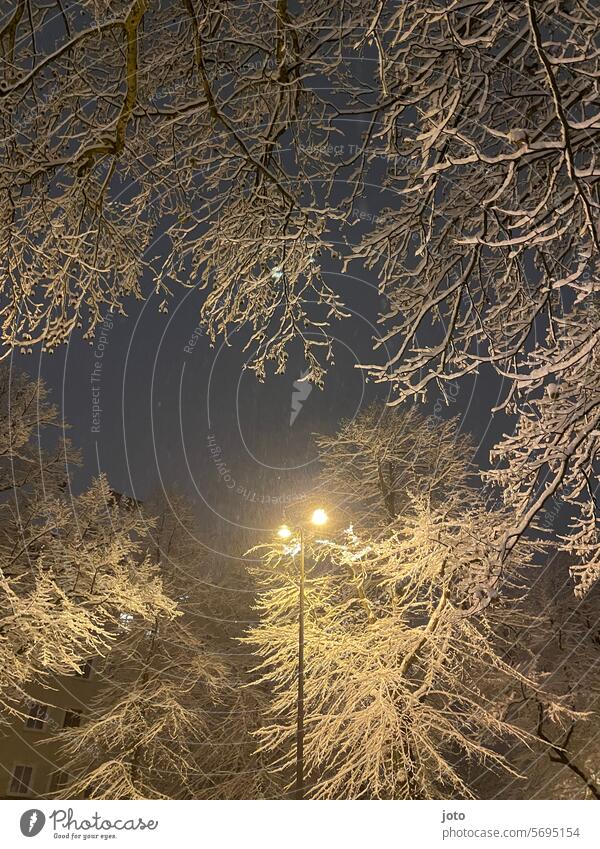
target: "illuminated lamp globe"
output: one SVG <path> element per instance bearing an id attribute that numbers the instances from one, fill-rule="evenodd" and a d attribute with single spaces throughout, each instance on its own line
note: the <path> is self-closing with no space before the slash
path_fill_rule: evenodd
<path id="1" fill-rule="evenodd" d="M 314 510 L 311 519 L 312 524 L 317 526 L 321 526 L 327 523 L 328 519 L 327 514 L 323 508 L 319 508 Z"/>

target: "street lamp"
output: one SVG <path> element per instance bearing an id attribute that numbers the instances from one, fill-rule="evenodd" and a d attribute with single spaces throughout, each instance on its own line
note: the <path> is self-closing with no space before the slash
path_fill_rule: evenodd
<path id="1" fill-rule="evenodd" d="M 311 519 L 312 524 L 318 526 L 322 526 L 328 521 L 328 517 L 326 513 L 322 508 L 314 509 Z"/>
<path id="2" fill-rule="evenodd" d="M 295 790 L 296 798 L 304 799 L 304 619 L 305 597 L 305 526 L 299 525 L 296 531 L 299 537 L 300 548 L 299 613 L 298 644 L 298 677 L 297 710 L 296 759 L 296 783 Z M 310 521 L 313 526 L 323 526 L 329 519 L 324 509 L 318 508 L 313 511 Z M 277 534 L 280 539 L 285 540 L 290 539 L 295 533 L 289 526 L 284 524 L 278 529 Z"/>

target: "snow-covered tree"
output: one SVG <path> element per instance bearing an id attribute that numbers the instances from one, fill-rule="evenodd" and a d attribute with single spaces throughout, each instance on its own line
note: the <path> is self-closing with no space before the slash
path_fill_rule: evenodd
<path id="1" fill-rule="evenodd" d="M 353 524 L 384 525 L 402 513 L 411 499 L 422 497 L 432 504 L 439 504 L 450 490 L 455 493 L 461 488 L 468 488 L 469 476 L 473 474 L 468 462 L 474 451 L 468 436 L 459 433 L 456 421 L 441 421 L 422 415 L 415 406 L 399 409 L 389 409 L 374 403 L 350 420 L 342 422 L 334 435 L 317 435 L 316 441 L 323 470 L 322 477 L 328 501 L 334 503 L 338 509 L 350 508 Z"/>
<path id="2" fill-rule="evenodd" d="M 528 390 L 514 433 L 506 435 L 491 456 L 499 463 L 486 477 L 501 486 L 505 501 L 515 512 L 515 520 L 502 545 L 501 561 L 526 530 L 538 531 L 544 512 L 552 503 L 561 503 L 569 526 L 556 536 L 559 548 L 569 555 L 570 573 L 575 580 L 577 595 L 583 596 L 600 576 L 600 524 L 598 480 L 600 469 L 599 441 L 600 431 L 600 336 L 595 335 L 600 317 L 600 310 L 595 302 L 587 302 L 576 309 L 569 320 L 557 320 L 554 353 L 539 351 L 530 354 L 531 382 L 516 380 Z M 559 382 L 542 387 L 547 374 L 553 375 Z M 541 532 L 540 538 L 549 536 Z"/>
<path id="3" fill-rule="evenodd" d="M 490 769 L 514 769 L 500 751 L 506 741 L 526 743 L 529 732 L 506 720 L 496 703 L 497 692 L 523 685 L 537 693 L 537 683 L 505 659 L 506 645 L 498 636 L 520 593 L 520 572 L 532 554 L 521 542 L 512 574 L 506 569 L 500 584 L 492 554 L 506 526 L 507 516 L 487 510 L 474 490 L 469 491 L 459 470 L 454 491 L 451 478 L 444 481 L 445 497 L 436 502 L 425 490 L 403 494 L 400 511 L 389 516 L 382 498 L 379 509 L 386 520 L 374 525 L 371 513 L 344 531 L 313 532 L 307 543 L 309 565 L 305 585 L 305 757 L 306 793 L 317 798 L 443 798 L 449 795 L 469 796 L 473 792 L 467 780 L 469 763 L 480 762 Z M 262 547 L 263 560 L 255 567 L 260 590 L 257 605 L 259 621 L 244 638 L 260 658 L 256 671 L 258 684 L 272 688 L 271 720 L 258 731 L 259 750 L 272 754 L 274 765 L 289 780 L 295 753 L 299 584 L 298 541 L 294 538 Z M 361 460 L 342 442 L 337 460 L 347 451 L 347 474 L 364 469 L 366 491 L 377 487 L 367 439 Z M 396 451 L 397 462 L 411 466 L 413 444 L 419 445 L 420 431 L 413 431 Z M 359 511 L 364 507 L 358 471 L 353 498 Z M 384 436 L 394 431 L 388 420 L 382 428 Z M 547 697 L 557 714 L 564 707 Z M 493 699 L 487 689 L 495 682 Z"/>
<path id="4" fill-rule="evenodd" d="M 177 605 L 165 595 L 155 565 L 141 553 L 139 541 L 147 522 L 124 500 L 117 499 L 102 476 L 78 496 L 69 491 L 69 464 L 77 460 L 67 441 L 56 409 L 49 403 L 44 385 L 4 368 L 0 374 L 0 476 L 2 496 L 0 502 L 0 707 L 4 715 L 21 711 L 29 683 L 51 684 L 54 676 L 79 671 L 89 656 L 106 654 L 115 639 L 121 616 L 135 616 L 147 622 L 158 614 L 172 619 Z"/>
<path id="5" fill-rule="evenodd" d="M 261 702 L 260 692 L 244 689 L 241 675 L 244 665 L 235 654 L 236 645 L 230 635 L 235 623 L 228 619 L 228 588 L 213 584 L 206 567 L 207 551 L 195 536 L 196 524 L 188 505 L 181 499 L 171 498 L 167 509 L 164 504 L 148 546 L 169 596 L 177 601 L 178 617 L 166 617 L 159 611 L 150 623 L 134 615 L 123 621 L 120 635 L 101 671 L 100 689 L 89 707 L 89 715 L 81 726 L 61 733 L 65 769 L 74 777 L 66 792 L 73 797 L 108 798 L 247 798 L 269 795 L 272 782 L 253 750 L 251 732 L 257 725 Z"/>
<path id="6" fill-rule="evenodd" d="M 542 690 L 533 691 L 523 684 L 495 696 L 505 704 L 505 716 L 538 738 L 533 745 L 511 747 L 504 752 L 523 778 L 496 779 L 493 786 L 484 780 L 480 789 L 483 795 L 507 798 L 600 798 L 600 773 L 598 769 L 600 740 L 600 589 L 597 585 L 582 599 L 574 597 L 565 565 L 552 558 L 543 566 L 535 570 L 530 589 L 515 612 L 509 637 L 511 655 L 521 661 L 531 674 L 544 683 L 544 688 L 558 694 L 569 711 L 557 714 Z"/>
<path id="7" fill-rule="evenodd" d="M 497 553 L 500 565 L 547 500 L 558 494 L 572 509 L 573 526 L 560 544 L 573 554 L 573 568 L 584 591 L 598 575 L 597 501 L 598 425 L 600 420 L 598 279 L 599 263 L 597 135 L 600 128 L 600 34 L 594 0 L 580 2 L 466 3 L 452 1 L 434 5 L 418 2 L 382 10 L 371 36 L 376 40 L 382 92 L 372 113 L 372 133 L 384 153 L 384 181 L 392 200 L 354 254 L 376 270 L 389 305 L 382 316 L 382 343 L 390 355 L 368 365 L 374 378 L 391 383 L 397 402 L 419 395 L 490 367 L 504 380 L 505 394 L 498 407 L 517 416 L 517 429 L 500 442 L 493 457 L 502 467 L 492 477 L 502 485 L 507 502 L 517 513 Z"/>
<path id="8" fill-rule="evenodd" d="M 374 379 L 390 384 L 397 402 L 490 368 L 506 382 L 500 408 L 517 416 L 517 431 L 497 446 L 503 488 L 517 516 L 498 548 L 500 566 L 546 500 L 558 492 L 573 509 L 573 526 L 563 542 L 584 592 L 598 573 L 597 450 L 600 396 L 597 379 L 599 250 L 597 137 L 600 130 L 600 40 L 595 0 L 526 0 L 519 4 L 492 0 L 395 3 L 356 0 L 338 4 L 263 0 L 238 6 L 221 2 L 122 0 L 111 4 L 58 2 L 28 8 L 14 1 L 0 24 L 2 155 L 0 160 L 1 278 L 0 293 L 4 354 L 40 343 L 51 350 L 81 324 L 90 335 L 107 308 L 124 311 L 124 299 L 156 293 L 164 310 L 175 285 L 204 287 L 203 319 L 213 340 L 244 328 L 250 366 L 262 377 L 269 363 L 283 371 L 291 343 L 300 342 L 315 383 L 333 362 L 331 322 L 350 314 L 322 268 L 322 255 L 375 277 L 383 302 L 380 343 L 373 359 L 362 364 Z"/>

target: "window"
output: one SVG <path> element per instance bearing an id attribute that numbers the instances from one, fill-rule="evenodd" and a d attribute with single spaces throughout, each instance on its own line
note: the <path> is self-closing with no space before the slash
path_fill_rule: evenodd
<path id="1" fill-rule="evenodd" d="M 32 781 L 33 767 L 29 765 L 16 765 L 14 768 L 9 787 L 9 792 L 10 794 L 23 796 L 28 794 L 31 788 Z"/>
<path id="2" fill-rule="evenodd" d="M 49 785 L 48 789 L 50 793 L 58 793 L 68 784 L 69 776 L 67 772 L 61 770 L 57 770 L 50 775 Z"/>
<path id="3" fill-rule="evenodd" d="M 81 713 L 77 711 L 66 710 L 63 723 L 63 728 L 75 728 L 80 726 L 81 717 Z"/>
<path id="4" fill-rule="evenodd" d="M 48 717 L 48 706 L 35 702 L 31 704 L 30 703 L 28 716 L 26 720 L 26 727 L 30 729 L 42 730 Z"/>

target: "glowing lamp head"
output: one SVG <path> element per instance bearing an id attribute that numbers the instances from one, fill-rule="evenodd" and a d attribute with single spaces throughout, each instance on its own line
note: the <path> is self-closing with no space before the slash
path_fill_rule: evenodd
<path id="1" fill-rule="evenodd" d="M 277 530 L 277 535 L 280 539 L 285 540 L 289 539 L 292 535 L 291 529 L 287 525 L 283 525 Z"/>
<path id="2" fill-rule="evenodd" d="M 311 521 L 313 525 L 320 526 L 324 525 L 328 520 L 327 513 L 321 508 L 317 508 L 319 509 L 315 509 L 311 517 Z"/>

